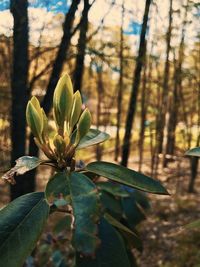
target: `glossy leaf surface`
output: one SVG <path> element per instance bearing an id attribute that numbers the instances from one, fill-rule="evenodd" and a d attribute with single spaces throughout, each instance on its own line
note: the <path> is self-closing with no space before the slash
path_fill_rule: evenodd
<path id="1" fill-rule="evenodd" d="M 99 248 L 96 253 L 95 257 L 91 258 L 92 257 L 83 257 L 77 256 L 77 262 L 76 267 L 127 267 L 131 267 L 125 248 L 123 240 L 119 233 L 104 219 L 102 219 L 99 225 L 99 236 L 101 240 L 101 243 Z"/>
<path id="2" fill-rule="evenodd" d="M 95 250 L 98 243 L 97 232 L 98 208 L 98 196 L 97 192 L 96 187 L 91 180 L 84 175 L 80 173 L 73 172 L 69 177 L 69 185 L 71 197 L 73 212 L 75 219 L 74 242 L 76 250 L 81 252 L 85 254 L 94 254 Z"/>
<path id="3" fill-rule="evenodd" d="M 0 266 L 13 267 L 21 267 L 26 259 L 31 253 L 35 246 L 42 232 L 46 222 L 49 212 L 49 206 L 44 198 L 44 194 L 39 192 L 27 194 L 16 199 L 0 211 Z"/>
<path id="4" fill-rule="evenodd" d="M 79 145 L 78 143 L 77 149 L 80 149 L 95 145 L 103 142 L 109 139 L 110 136 L 106 133 L 100 131 L 96 129 L 90 129 L 88 133 L 81 139 Z"/>
<path id="5" fill-rule="evenodd" d="M 107 178 L 119 183 L 127 185 L 136 189 L 152 193 L 159 194 L 167 195 L 168 193 L 167 191 L 162 185 L 159 181 L 130 169 L 126 168 L 122 166 L 107 162 L 99 161 L 95 162 L 92 162 L 86 166 L 86 170 L 93 172 L 99 175 Z"/>

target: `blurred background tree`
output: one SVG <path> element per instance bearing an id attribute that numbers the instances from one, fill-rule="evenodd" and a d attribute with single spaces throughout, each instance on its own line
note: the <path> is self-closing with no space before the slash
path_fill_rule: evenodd
<path id="1" fill-rule="evenodd" d="M 104 144 L 97 147 L 88 149 L 87 153 L 79 153 L 77 157 L 85 162 L 92 158 L 112 160 L 132 168 L 137 168 L 141 171 L 158 178 L 172 185 L 172 191 L 181 197 L 185 197 L 186 192 L 194 193 L 199 190 L 199 182 L 196 178 L 198 174 L 198 157 L 183 158 L 184 152 L 191 147 L 199 146 L 200 138 L 200 77 L 199 73 L 200 65 L 200 30 L 199 25 L 200 5 L 198 0 L 146 0 L 142 1 L 120 0 L 4 0 L 0 2 L 0 155 L 0 171 L 3 172 L 13 164 L 15 159 L 25 154 L 37 156 L 39 152 L 25 124 L 25 109 L 28 99 L 33 95 L 38 97 L 45 111 L 52 117 L 52 98 L 55 86 L 61 74 L 67 71 L 73 80 L 75 90 L 80 90 L 85 104 L 92 110 L 93 126 L 107 132 L 111 135 L 111 139 Z M 13 199 L 22 194 L 36 190 L 43 189 L 49 169 L 42 169 L 40 177 L 33 171 L 23 177 L 17 177 L 17 184 L 10 189 L 10 196 L 7 189 L 4 200 L 3 187 L 0 183 L 1 198 L 0 202 L 1 206 L 9 201 L 9 196 Z M 182 198 L 177 200 L 178 205 L 187 205 Z M 194 197 L 198 202 L 198 195 L 192 195 L 188 198 Z M 168 216 L 161 211 L 158 216 Z"/>

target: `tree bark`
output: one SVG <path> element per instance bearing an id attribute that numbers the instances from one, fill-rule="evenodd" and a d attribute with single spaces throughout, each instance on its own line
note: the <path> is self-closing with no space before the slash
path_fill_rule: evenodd
<path id="1" fill-rule="evenodd" d="M 145 125 L 147 109 L 147 101 L 146 97 L 147 91 L 147 65 L 147 61 L 145 58 L 145 65 L 143 71 L 142 91 L 141 94 L 141 115 L 140 130 L 138 147 L 139 149 L 139 166 L 138 170 L 141 171 L 143 160 L 143 150 L 145 134 Z M 148 81 L 148 83 L 150 83 L 151 77 L 151 66 L 149 66 Z"/>
<path id="2" fill-rule="evenodd" d="M 127 166 L 129 156 L 130 152 L 131 138 L 132 127 L 136 111 L 137 97 L 139 89 L 140 82 L 141 72 L 143 65 L 144 57 L 146 52 L 145 41 L 145 37 L 146 35 L 148 18 L 151 1 L 152 0 L 146 0 L 145 9 L 144 13 L 142 26 L 140 38 L 139 50 L 138 55 L 136 61 L 136 65 L 134 73 L 132 89 L 129 105 L 127 117 L 126 121 L 125 132 L 123 143 L 122 152 L 122 159 L 121 164 L 125 166 Z"/>
<path id="3" fill-rule="evenodd" d="M 178 92 L 178 88 L 180 77 L 180 71 L 178 66 L 177 68 L 177 62 L 174 54 L 174 79 L 173 94 L 171 100 L 169 111 L 170 112 L 169 119 L 167 134 L 167 138 L 166 153 L 168 155 L 174 155 L 175 143 L 175 136 L 176 128 L 178 117 L 178 109 L 179 103 Z M 164 160 L 164 167 L 166 167 L 168 162 L 168 160 L 166 157 Z"/>
<path id="4" fill-rule="evenodd" d="M 47 88 L 46 93 L 42 102 L 42 105 L 46 113 L 49 114 L 50 111 L 52 106 L 53 96 L 54 90 L 58 81 L 65 61 L 66 55 L 67 52 L 70 44 L 72 33 L 71 28 L 72 30 L 73 23 L 75 16 L 76 11 L 80 2 L 80 0 L 73 0 L 68 12 L 66 15 L 63 30 L 63 35 L 57 54 L 55 61 L 53 65 L 53 69 L 51 74 Z"/>
<path id="5" fill-rule="evenodd" d="M 82 87 L 82 83 L 84 71 L 84 63 L 86 46 L 87 40 L 88 20 L 88 14 L 91 7 L 90 3 L 89 5 L 89 0 L 84 0 L 84 7 L 80 24 L 80 33 L 77 46 L 77 52 L 75 68 L 74 72 L 73 77 L 74 90 L 77 91 L 77 90 L 81 91 Z"/>
<path id="6" fill-rule="evenodd" d="M 168 29 L 166 37 L 166 57 L 164 73 L 163 87 L 162 100 L 161 110 L 160 111 L 158 121 L 158 126 L 157 124 L 158 129 L 157 134 L 158 132 L 157 140 L 158 138 L 158 154 L 163 152 L 163 147 L 164 131 L 166 120 L 166 115 L 168 103 L 168 100 L 169 74 L 170 67 L 169 56 L 171 48 L 171 42 L 172 22 L 172 15 L 173 11 L 172 8 L 173 2 L 174 1 L 170 0 L 169 15 L 169 22 Z"/>
<path id="7" fill-rule="evenodd" d="M 28 12 L 27 14 L 28 0 L 11 0 L 10 5 L 10 10 L 13 16 L 14 21 L 13 36 L 13 62 L 11 78 L 12 105 L 11 115 L 12 119 L 11 124 L 11 141 L 12 145 L 11 156 L 11 164 L 13 165 L 16 159 L 24 155 L 25 155 L 26 131 L 26 123 L 25 114 L 28 97 L 27 81 L 28 79 Z M 32 185 L 26 180 L 23 175 L 16 177 L 16 185 L 11 187 L 11 200 L 25 193 L 32 191 Z"/>
<path id="8" fill-rule="evenodd" d="M 101 105 L 103 101 L 102 101 L 104 90 L 103 79 L 102 75 L 103 71 L 103 69 L 102 65 L 98 66 L 97 67 L 97 116 L 96 125 L 98 130 L 101 125 Z M 99 161 L 101 160 L 102 156 L 102 148 L 101 144 L 96 146 L 96 160 Z"/>
<path id="9" fill-rule="evenodd" d="M 119 86 L 117 98 L 117 119 L 116 132 L 115 151 L 115 161 L 119 161 L 118 160 L 120 149 L 120 132 L 121 122 L 121 118 L 122 106 L 121 108 L 122 102 L 123 83 L 123 58 L 124 40 L 123 32 L 124 22 L 124 16 L 125 10 L 124 6 L 124 2 L 123 0 L 122 7 L 121 25 L 120 32 L 120 51 L 119 55 L 120 61 L 120 69 Z"/>

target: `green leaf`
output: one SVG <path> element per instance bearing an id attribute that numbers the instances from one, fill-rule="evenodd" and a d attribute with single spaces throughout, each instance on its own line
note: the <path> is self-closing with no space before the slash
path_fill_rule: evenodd
<path id="1" fill-rule="evenodd" d="M 200 157 L 200 147 L 196 147 L 196 148 L 191 149 L 185 153 L 185 155 L 190 156 Z"/>
<path id="2" fill-rule="evenodd" d="M 122 166 L 107 162 L 99 161 L 95 162 L 92 162 L 86 166 L 86 170 L 90 171 L 102 176 L 119 183 L 144 191 L 152 193 L 159 194 L 167 195 L 169 194 L 159 181 L 130 169 L 126 168 Z"/>
<path id="3" fill-rule="evenodd" d="M 149 200 L 146 194 L 146 193 L 136 190 L 135 189 L 132 195 L 137 203 L 143 208 L 141 209 L 148 210 L 152 207 L 151 206 Z"/>
<path id="4" fill-rule="evenodd" d="M 95 257 L 91 258 L 87 257 L 80 257 L 78 254 L 77 257 L 76 267 L 127 267 L 131 267 L 126 251 L 122 237 L 120 235 L 105 219 L 101 219 L 99 226 L 99 236 L 101 240 L 101 243 L 99 248 L 96 253 Z"/>
<path id="5" fill-rule="evenodd" d="M 70 191 L 69 187 L 67 174 L 64 172 L 59 172 L 53 176 L 48 182 L 46 186 L 45 192 L 45 196 L 49 203 L 54 203 L 59 200 L 63 200 L 63 199 L 68 202 L 66 203 L 69 204 L 70 200 Z"/>
<path id="6" fill-rule="evenodd" d="M 75 219 L 75 226 L 74 237 L 73 237 L 76 250 L 85 254 L 94 254 L 98 241 L 97 235 L 97 225 L 96 225 L 98 218 L 98 196 L 97 192 L 96 187 L 91 180 L 84 175 L 80 173 L 73 172 L 69 177 L 69 183 L 72 203 L 73 211 Z"/>
<path id="7" fill-rule="evenodd" d="M 99 182 L 95 184 L 101 189 L 99 190 L 102 190 L 111 194 L 115 196 L 124 197 L 129 197 L 130 195 L 130 193 L 126 191 L 126 190 L 121 187 L 121 185 L 115 183 L 109 182 Z"/>
<path id="8" fill-rule="evenodd" d="M 31 253 L 35 246 L 42 232 L 46 222 L 49 212 L 49 207 L 47 203 L 44 198 L 44 194 L 40 192 L 33 193 L 27 194 L 16 199 L 0 211 L 0 266 L 13 267 L 21 267 L 26 259 Z"/>
<path id="9" fill-rule="evenodd" d="M 121 223 L 109 214 L 107 213 L 105 213 L 104 216 L 105 219 L 113 226 L 119 229 L 119 230 L 125 238 L 126 239 L 131 243 L 131 246 L 133 246 L 139 249 L 140 251 L 142 248 L 142 244 L 140 239 L 138 235 L 137 235 L 131 230 L 127 227 Z"/>
<path id="10" fill-rule="evenodd" d="M 103 142 L 109 139 L 110 138 L 109 134 L 102 132 L 96 129 L 90 129 L 88 133 L 81 139 L 79 145 L 78 143 L 77 149 L 80 149 L 95 145 Z"/>
<path id="11" fill-rule="evenodd" d="M 129 227 L 133 228 L 146 218 L 144 211 L 137 201 L 135 199 L 133 195 L 132 197 L 126 198 L 124 198 L 121 200 L 124 213 L 126 217 L 127 222 L 129 226 Z"/>
<path id="12" fill-rule="evenodd" d="M 122 215 L 122 207 L 120 199 L 114 198 L 116 197 L 110 194 L 105 192 L 101 192 L 100 197 L 101 202 L 105 210 L 112 214 L 114 216 L 120 219 Z"/>
<path id="13" fill-rule="evenodd" d="M 16 161 L 16 165 L 7 172 L 2 176 L 2 179 L 4 179 L 10 183 L 13 184 L 15 184 L 14 175 L 21 175 L 39 166 L 42 162 L 39 158 L 36 157 L 25 156 L 18 158 Z"/>
<path id="14" fill-rule="evenodd" d="M 128 233 L 133 235 L 136 236 L 136 234 L 134 233 L 127 227 L 118 221 L 113 217 L 109 214 L 107 213 L 105 213 L 104 216 L 105 219 L 113 226 Z"/>

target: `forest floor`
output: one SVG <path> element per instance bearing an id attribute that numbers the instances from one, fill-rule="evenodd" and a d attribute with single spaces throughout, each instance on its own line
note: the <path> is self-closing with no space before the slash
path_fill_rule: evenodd
<path id="1" fill-rule="evenodd" d="M 190 180 L 190 168 L 189 161 L 187 158 L 183 158 L 178 161 L 171 162 L 166 169 L 159 168 L 158 172 L 158 178 L 166 187 L 171 195 L 169 196 L 162 196 L 149 194 L 149 198 L 151 202 L 151 210 L 148 212 L 146 220 L 140 224 L 139 229 L 144 246 L 143 253 L 134 252 L 137 258 L 138 266 L 143 267 L 200 267 L 200 230 L 186 230 L 184 226 L 200 217 L 200 177 L 199 173 L 195 185 L 195 193 L 191 194 L 187 193 L 189 178 Z M 43 189 L 49 177 L 50 171 L 41 168 L 42 174 L 37 177 L 37 190 L 43 190 Z M 0 207 L 4 205 L 9 201 L 8 186 L 1 182 L 0 183 Z M 142 171 L 146 174 L 149 174 L 149 159 L 143 165 Z M 135 160 L 130 162 L 129 167 L 137 170 L 137 166 L 138 162 Z M 104 158 L 104 159 L 108 160 L 109 155 Z"/>
<path id="2" fill-rule="evenodd" d="M 171 195 L 167 196 L 149 195 L 152 207 L 146 219 L 140 226 L 140 231 L 144 246 L 143 252 L 137 255 L 139 267 L 200 267 L 200 230 L 196 230 L 186 229 L 184 226 L 200 218 L 200 181 L 199 173 L 195 185 L 195 193 L 192 194 L 187 192 L 188 188 L 188 184 L 190 177 L 190 168 L 188 159 L 182 159 L 177 166 L 177 162 L 170 163 L 166 169 L 160 169 L 158 175 L 159 179 L 167 188 Z"/>

